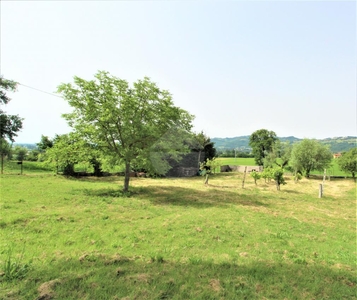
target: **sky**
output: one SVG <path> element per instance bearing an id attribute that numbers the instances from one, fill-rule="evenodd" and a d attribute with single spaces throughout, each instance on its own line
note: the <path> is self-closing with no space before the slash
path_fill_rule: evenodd
<path id="1" fill-rule="evenodd" d="M 9 94 L 12 102 L 1 108 L 10 114 L 17 114 L 25 119 L 23 128 L 16 139 L 17 143 L 38 143 L 43 135 L 53 138 L 57 134 L 69 133 L 71 129 L 60 115 L 70 112 L 71 108 L 64 99 L 55 94 L 59 84 L 73 82 L 74 75 L 90 81 L 99 70 L 107 71 L 113 75 L 132 83 L 147 76 L 162 89 L 168 90 L 173 96 L 174 104 L 196 116 L 193 122 L 195 132 L 203 132 L 211 138 L 249 135 L 259 129 L 273 130 L 279 137 L 320 138 L 357 135 L 356 120 L 356 1 L 172 1 L 161 1 L 0 1 L 0 75 L 19 83 L 17 91 Z"/>

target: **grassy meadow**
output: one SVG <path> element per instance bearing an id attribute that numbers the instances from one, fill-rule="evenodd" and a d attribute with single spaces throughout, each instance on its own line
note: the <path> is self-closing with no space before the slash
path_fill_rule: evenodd
<path id="1" fill-rule="evenodd" d="M 131 178 L 131 194 L 121 194 L 123 177 L 87 178 L 67 178 L 44 172 L 34 171 L 24 175 L 6 174 L 0 176 L 1 193 L 0 206 L 0 299 L 254 299 L 356 299 L 356 183 L 350 179 L 333 179 L 324 183 L 324 198 L 318 199 L 318 187 L 321 181 L 316 179 L 303 179 L 296 184 L 290 177 L 278 193 L 274 184 L 259 180 L 257 186 L 249 175 L 242 189 L 242 173 L 221 173 L 210 176 L 209 185 L 205 187 L 202 177 L 153 179 L 145 178 Z"/>

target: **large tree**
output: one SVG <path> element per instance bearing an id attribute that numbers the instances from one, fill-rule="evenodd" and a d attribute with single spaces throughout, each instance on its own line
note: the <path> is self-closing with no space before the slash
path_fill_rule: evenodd
<path id="1" fill-rule="evenodd" d="M 304 173 L 307 178 L 309 177 L 311 171 L 315 170 L 322 171 L 329 166 L 332 159 L 332 154 L 328 146 L 325 146 L 315 140 L 309 139 L 303 139 L 300 143 L 294 144 L 292 150 L 291 155 L 290 164 L 295 171 L 298 172 Z"/>
<path id="2" fill-rule="evenodd" d="M 99 71 L 93 80 L 85 80 L 79 77 L 74 76 L 74 83 L 61 84 L 58 88 L 58 92 L 63 96 L 74 109 L 72 113 L 65 114 L 64 117 L 75 131 L 96 145 L 115 160 L 125 164 L 124 191 L 128 191 L 131 167 L 133 163 L 144 162 L 148 165 L 150 158 L 155 157 L 156 161 L 160 160 L 161 155 L 154 155 L 156 150 L 161 152 L 166 146 L 163 140 L 168 134 L 172 139 L 176 132 L 191 130 L 193 116 L 181 108 L 174 106 L 171 94 L 167 91 L 161 89 L 147 77 L 134 83 L 131 88 L 126 80 L 115 77 L 104 71 Z M 178 152 L 176 148 L 170 149 L 169 153 L 174 156 Z M 165 164 L 164 158 L 160 161 Z M 177 134 L 177 139 L 181 136 Z"/>
<path id="3" fill-rule="evenodd" d="M 341 170 L 342 170 L 347 173 L 351 173 L 353 178 L 355 178 L 355 174 L 357 173 L 357 148 L 353 148 L 348 151 L 343 153 L 341 157 L 339 158 L 338 159 L 338 164 Z"/>
<path id="4" fill-rule="evenodd" d="M 256 162 L 259 165 L 263 165 L 264 159 L 267 155 L 270 151 L 271 152 L 275 143 L 278 139 L 275 132 L 266 130 L 267 129 L 261 129 L 252 133 L 249 139 L 249 144 L 252 149 L 253 154 Z"/>
<path id="5" fill-rule="evenodd" d="M 12 143 L 14 142 L 18 132 L 22 129 L 23 124 L 22 123 L 23 119 L 16 115 L 9 115 L 2 109 L 2 105 L 5 105 L 12 99 L 5 93 L 9 91 L 15 92 L 18 84 L 14 81 L 5 79 L 0 75 L 0 148 L 5 150 L 8 141 Z M 3 164 L 5 152 L 1 150 L 1 173 L 3 173 Z"/>

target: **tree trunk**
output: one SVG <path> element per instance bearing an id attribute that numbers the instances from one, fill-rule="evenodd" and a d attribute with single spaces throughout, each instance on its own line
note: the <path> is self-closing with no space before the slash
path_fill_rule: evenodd
<path id="1" fill-rule="evenodd" d="M 68 176 L 74 176 L 75 174 L 74 168 L 74 164 L 69 162 L 68 161 L 63 170 L 63 175 Z"/>
<path id="2" fill-rule="evenodd" d="M 3 174 L 4 162 L 4 153 L 2 153 L 1 156 L 1 174 Z"/>
<path id="3" fill-rule="evenodd" d="M 279 181 L 276 181 L 276 187 L 279 192 L 280 190 L 280 185 Z"/>
<path id="4" fill-rule="evenodd" d="M 199 150 L 198 161 L 198 168 L 200 168 L 200 164 L 201 154 L 201 150 Z"/>
<path id="5" fill-rule="evenodd" d="M 125 174 L 124 185 L 123 192 L 128 192 L 129 190 L 130 171 L 130 162 L 125 162 Z"/>
<path id="6" fill-rule="evenodd" d="M 204 184 L 207 185 L 208 185 L 209 175 L 210 174 L 206 173 L 206 176 Z"/>

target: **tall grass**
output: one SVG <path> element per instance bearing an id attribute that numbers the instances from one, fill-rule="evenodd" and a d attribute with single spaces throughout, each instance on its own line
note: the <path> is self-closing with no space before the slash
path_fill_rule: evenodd
<path id="1" fill-rule="evenodd" d="M 296 185 L 290 177 L 279 193 L 273 184 L 259 181 L 257 187 L 251 177 L 246 178 L 245 188 L 241 189 L 242 173 L 223 173 L 210 176 L 209 185 L 205 186 L 201 177 L 156 179 L 132 178 L 130 195 L 121 193 L 122 177 L 69 179 L 49 174 L 21 176 L 1 175 L 0 266 L 6 261 L 8 247 L 13 244 L 12 257 L 21 257 L 22 262 L 33 262 L 24 277 L 9 281 L 0 276 L 0 299 L 88 299 L 328 299 L 355 299 L 356 277 L 356 243 L 355 184 L 353 180 L 337 179 L 325 182 L 323 199 L 318 199 L 318 187 L 321 181 L 303 179 Z"/>

